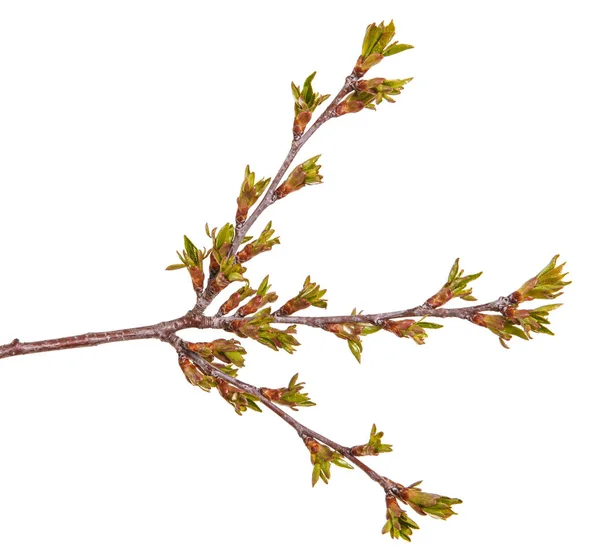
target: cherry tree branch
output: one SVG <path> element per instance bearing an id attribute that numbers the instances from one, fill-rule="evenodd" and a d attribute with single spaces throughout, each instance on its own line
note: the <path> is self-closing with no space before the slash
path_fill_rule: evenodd
<path id="1" fill-rule="evenodd" d="M 266 209 L 277 200 L 275 192 L 285 173 L 289 168 L 298 153 L 314 133 L 327 121 L 337 116 L 335 110 L 340 101 L 353 90 L 358 78 L 353 73 L 346 78 L 343 87 L 319 117 L 306 131 L 302 136 L 295 137 L 288 153 L 266 192 L 254 210 L 244 222 L 236 226 L 235 236 L 228 253 L 228 257 L 234 256 L 238 251 L 242 241 L 253 224 Z M 217 294 L 217 293 L 207 287 L 198 298 L 194 311 L 202 315 L 205 311 Z"/>
<path id="2" fill-rule="evenodd" d="M 14 356 L 92 346 L 116 342 L 147 339 L 154 339 L 165 340 L 170 334 L 183 329 L 192 327 L 201 328 L 202 323 L 199 317 L 188 315 L 179 318 L 159 323 L 153 325 L 102 332 L 94 332 L 59 338 L 32 342 L 21 342 L 18 338 L 5 345 L 0 345 L 0 359 Z"/>
<path id="3" fill-rule="evenodd" d="M 345 80 L 344 86 L 342 88 L 315 122 L 308 128 L 304 134 L 293 140 L 289 151 L 280 168 L 271 183 L 267 191 L 257 206 L 247 219 L 246 221 L 236 227 L 236 233 L 235 238 L 229 250 L 229 256 L 236 254 L 240 246 L 241 242 L 253 224 L 264 211 L 268 207 L 278 199 L 274 194 L 281 180 L 295 158 L 297 154 L 314 133 L 326 122 L 332 118 L 336 117 L 335 108 L 342 99 L 353 90 L 357 79 L 352 73 Z"/>
<path id="4" fill-rule="evenodd" d="M 379 474 L 356 457 L 352 452 L 351 448 L 342 445 L 307 427 L 291 416 L 276 404 L 264 396 L 259 388 L 229 375 L 220 370 L 192 351 L 187 349 L 183 340 L 175 335 L 171 335 L 167 340 L 176 350 L 179 354 L 184 356 L 193 362 L 206 374 L 214 378 L 218 378 L 259 399 L 261 403 L 292 427 L 303 441 L 313 439 L 321 442 L 342 455 L 365 473 L 371 479 L 377 483 L 387 492 L 392 492 L 397 489 L 398 484 Z"/>
<path id="5" fill-rule="evenodd" d="M 456 318 L 470 320 L 479 312 L 497 312 L 502 313 L 514 303 L 510 297 L 501 296 L 495 301 L 479 305 L 456 308 L 433 308 L 425 304 L 408 309 L 382 313 L 351 315 L 329 316 L 281 316 L 274 314 L 274 323 L 293 324 L 315 327 L 322 327 L 330 324 L 347 323 L 367 323 L 375 325 L 379 325 L 388 320 L 409 317 Z M 233 316 L 218 317 L 208 318 L 213 328 L 226 328 L 230 322 L 241 319 Z M 252 320 L 249 316 L 246 320 Z"/>

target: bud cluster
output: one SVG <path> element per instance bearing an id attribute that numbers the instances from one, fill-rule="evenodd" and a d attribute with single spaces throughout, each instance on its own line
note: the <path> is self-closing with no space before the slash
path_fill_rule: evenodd
<path id="1" fill-rule="evenodd" d="M 280 244 L 279 237 L 272 238 L 275 232 L 272 228 L 272 223 L 270 220 L 269 222 L 256 240 L 251 241 L 252 237 L 245 238 L 242 243 L 249 242 L 237 255 L 237 261 L 240 263 L 244 263 L 263 252 L 270 251 L 274 245 Z"/>
<path id="2" fill-rule="evenodd" d="M 275 302 L 278 298 L 277 294 L 273 292 L 268 292 L 271 286 L 268 282 L 269 276 L 267 275 L 261 283 L 254 297 L 250 299 L 250 301 L 240 308 L 236 313 L 236 317 L 244 317 L 253 314 L 266 305 Z"/>
<path id="3" fill-rule="evenodd" d="M 165 270 L 175 270 L 187 268 L 191 278 L 194 290 L 199 293 L 203 291 L 205 277 L 203 267 L 203 261 L 208 255 L 207 250 L 199 250 L 187 236 L 184 236 L 184 249 L 182 253 L 176 252 L 181 262 L 182 263 L 170 265 Z"/>
<path id="4" fill-rule="evenodd" d="M 327 300 L 323 299 L 323 297 L 327 291 L 326 289 L 321 289 L 319 285 L 311 281 L 309 276 L 306 277 L 302 290 L 297 295 L 286 302 L 281 308 L 276 311 L 274 315 L 281 316 L 288 316 L 312 306 L 325 309 L 327 306 Z"/>
<path id="5" fill-rule="evenodd" d="M 425 329 L 438 329 L 444 327 L 440 324 L 434 323 L 423 321 L 425 320 L 417 321 L 410 319 L 406 319 L 402 320 L 387 320 L 383 322 L 382 328 L 387 331 L 391 332 L 401 338 L 411 338 L 416 344 L 423 345 L 428 335 Z"/>
<path id="6" fill-rule="evenodd" d="M 532 339 L 531 333 L 539 333 L 553 335 L 554 333 L 545 326 L 551 324 L 547 318 L 550 311 L 557 309 L 562 304 L 551 304 L 529 310 L 519 309 L 515 306 L 509 307 L 505 310 L 504 315 L 495 315 L 479 313 L 475 314 L 472 318 L 472 322 L 478 325 L 486 328 L 499 337 L 499 341 L 504 348 L 510 347 L 505 343 L 515 336 L 524 340 L 528 340 Z"/>
<path id="7" fill-rule="evenodd" d="M 352 454 L 355 456 L 375 456 L 385 452 L 392 452 L 392 445 L 382 443 L 381 440 L 383 436 L 383 432 L 377 432 L 376 424 L 373 424 L 370 434 L 369 440 L 367 444 L 359 445 L 355 446 L 350 449 Z"/>
<path id="8" fill-rule="evenodd" d="M 235 230 L 233 224 L 227 223 L 217 231 L 214 227 L 211 232 L 206 224 L 206 233 L 212 240 L 213 245 L 210 251 L 209 276 L 208 285 L 215 294 L 221 291 L 234 281 L 242 281 L 247 282 L 243 275 L 246 270 L 236 259 L 234 256 L 228 258 L 228 252 L 235 235 Z"/>
<path id="9" fill-rule="evenodd" d="M 339 467 L 353 469 L 353 467 L 345 460 L 341 454 L 335 451 L 311 438 L 306 438 L 305 443 L 310 453 L 311 463 L 313 464 L 312 479 L 312 485 L 315 486 L 320 478 L 326 485 L 331 477 L 330 468 L 332 463 Z"/>
<path id="10" fill-rule="evenodd" d="M 459 260 L 457 257 L 449 273 L 447 281 L 439 291 L 433 296 L 428 299 L 426 303 L 430 308 L 437 308 L 442 306 L 453 298 L 460 298 L 466 301 L 476 301 L 476 298 L 472 296 L 472 288 L 468 287 L 469 283 L 480 277 L 482 272 L 464 276 L 462 268 L 459 271 Z"/>
<path id="11" fill-rule="evenodd" d="M 277 329 L 272 326 L 274 319 L 271 313 L 271 307 L 266 307 L 255 314 L 250 320 L 242 319 L 235 319 L 228 323 L 227 330 L 233 332 L 242 338 L 251 338 L 268 347 L 276 351 L 282 349 L 291 354 L 295 351 L 295 347 L 300 344 L 293 335 L 296 334 L 296 327 L 293 325 L 284 330 Z"/>
<path id="12" fill-rule="evenodd" d="M 244 357 L 247 353 L 243 346 L 237 340 L 231 339 L 218 339 L 208 342 L 186 343 L 186 347 L 191 351 L 196 353 L 208 362 L 212 362 L 216 359 L 226 364 L 232 364 L 240 368 L 245 366 Z"/>
<path id="13" fill-rule="evenodd" d="M 512 293 L 510 297 L 515 303 L 519 303 L 536 299 L 554 299 L 562 294 L 562 289 L 571 282 L 561 280 L 569 273 L 562 273 L 565 263 L 555 266 L 560 255 L 555 255 L 547 266 L 535 276 L 522 285 L 518 290 Z"/>
<path id="14" fill-rule="evenodd" d="M 367 28 L 363 42 L 362 51 L 357 61 L 353 72 L 355 76 L 361 77 L 371 68 L 383 60 L 384 57 L 390 56 L 413 48 L 410 44 L 398 44 L 397 41 L 391 42 L 395 34 L 395 27 L 392 21 L 386 25 L 382 21 L 378 26 L 374 23 L 370 24 Z"/>
<path id="15" fill-rule="evenodd" d="M 205 374 L 188 358 L 183 355 L 179 355 L 179 359 L 178 359 L 180 367 L 189 383 L 200 388 L 208 393 L 211 389 L 211 388 L 216 387 L 216 382 L 214 378 Z"/>
<path id="16" fill-rule="evenodd" d="M 400 489 L 399 497 L 404 503 L 409 505 L 416 513 L 422 516 L 427 515 L 444 520 L 456 514 L 452 508 L 452 505 L 463 503 L 460 499 L 424 492 L 417 487 L 422 482 L 418 481 L 406 488 L 402 487 Z"/>
<path id="17" fill-rule="evenodd" d="M 255 180 L 255 173 L 250 171 L 250 167 L 246 165 L 244 179 L 242 183 L 237 201 L 236 224 L 240 225 L 246 220 L 249 210 L 256 202 L 270 183 L 270 178 L 264 178 L 258 181 Z"/>
<path id="18" fill-rule="evenodd" d="M 287 387 L 278 389 L 260 388 L 261 394 L 270 400 L 282 406 L 286 406 L 296 411 L 299 406 L 304 407 L 315 406 L 315 403 L 311 401 L 308 394 L 301 392 L 305 384 L 303 383 L 297 383 L 298 375 L 297 372 L 291 379 Z"/>
<path id="19" fill-rule="evenodd" d="M 406 511 L 401 508 L 398 503 L 395 496 L 391 494 L 387 494 L 385 498 L 386 506 L 386 522 L 382 529 L 382 534 L 389 533 L 392 539 L 401 538 L 410 543 L 413 530 L 420 528 L 407 514 Z"/>
<path id="20" fill-rule="evenodd" d="M 317 184 L 322 183 L 322 177 L 319 173 L 321 166 L 316 163 L 321 155 L 318 155 L 309 159 L 292 170 L 285 181 L 275 190 L 275 197 L 280 199 L 302 188 L 306 185 Z"/>
<path id="21" fill-rule="evenodd" d="M 248 408 L 258 412 L 262 412 L 261 408 L 256 403 L 259 399 L 255 396 L 248 393 L 230 384 L 224 380 L 218 378 L 216 381 L 216 385 L 220 395 L 232 406 L 238 415 L 242 415 Z"/>
<path id="22" fill-rule="evenodd" d="M 230 296 L 220 307 L 215 316 L 220 316 L 225 315 L 237 308 L 242 301 L 256 293 L 256 290 L 252 289 L 249 285 L 244 285 Z"/>
<path id="23" fill-rule="evenodd" d="M 364 108 L 375 110 L 376 106 L 384 100 L 395 104 L 395 100 L 391 97 L 400 94 L 406 84 L 410 82 L 413 78 L 390 80 L 383 78 L 374 78 L 369 80 L 364 80 L 358 81 L 355 87 L 355 91 L 349 95 L 336 106 L 335 111 L 335 115 L 340 116 L 349 113 L 354 113 L 358 112 Z"/>
<path id="24" fill-rule="evenodd" d="M 298 138 L 303 134 L 306 127 L 312 117 L 313 112 L 331 95 L 322 95 L 313 91 L 312 82 L 317 72 L 314 72 L 307 77 L 301 89 L 292 82 L 291 86 L 293 95 L 295 100 L 294 107 L 295 116 L 293 126 L 293 130 L 294 138 Z"/>
<path id="25" fill-rule="evenodd" d="M 367 323 L 353 323 L 339 323 L 323 325 L 323 329 L 333 333 L 338 337 L 347 341 L 350 351 L 359 363 L 361 362 L 361 356 L 363 348 L 362 343 L 361 336 L 365 336 L 379 331 L 381 327 L 372 325 Z M 359 315 L 355 308 L 350 315 Z"/>

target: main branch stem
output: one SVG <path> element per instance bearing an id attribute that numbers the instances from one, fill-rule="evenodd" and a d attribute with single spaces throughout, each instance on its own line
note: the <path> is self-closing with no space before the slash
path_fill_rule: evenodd
<path id="1" fill-rule="evenodd" d="M 187 315 L 176 319 L 159 323 L 153 325 L 102 332 L 95 332 L 33 342 L 22 342 L 17 338 L 8 344 L 0 346 L 0 359 L 20 355 L 70 349 L 74 348 L 95 346 L 108 343 L 146 339 L 158 339 L 163 340 L 171 334 L 182 329 L 193 327 L 199 327 L 201 324 L 196 316 Z"/>
<path id="2" fill-rule="evenodd" d="M 146 339 L 154 339 L 165 340 L 177 332 L 187 328 L 206 329 L 224 329 L 234 320 L 242 319 L 234 316 L 202 316 L 193 311 L 179 318 L 146 326 L 102 332 L 96 332 L 32 342 L 22 342 L 16 339 L 5 345 L 0 345 L 0 359 L 20 355 L 92 346 L 115 342 Z M 386 320 L 399 318 L 424 316 L 438 318 L 458 318 L 470 321 L 478 312 L 503 312 L 512 302 L 509 297 L 500 297 L 495 301 L 480 305 L 457 308 L 431 308 L 425 304 L 408 309 L 382 313 L 354 315 L 322 316 L 274 316 L 274 323 L 303 325 L 320 328 L 330 324 L 341 323 L 367 323 L 378 325 Z M 250 315 L 246 320 L 252 320 Z"/>

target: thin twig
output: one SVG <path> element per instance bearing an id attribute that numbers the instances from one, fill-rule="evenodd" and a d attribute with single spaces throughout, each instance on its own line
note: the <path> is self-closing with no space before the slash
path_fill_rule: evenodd
<path id="1" fill-rule="evenodd" d="M 305 426 L 263 395 L 260 389 L 255 386 L 242 381 L 223 372 L 205 360 L 197 354 L 187 349 L 184 341 L 175 335 L 166 341 L 171 343 L 180 355 L 182 354 L 196 364 L 206 374 L 224 381 L 259 399 L 262 404 L 268 408 L 292 427 L 303 440 L 314 439 L 328 446 L 342 455 L 354 464 L 387 492 L 394 490 L 398 484 L 379 474 L 360 460 L 352 453 L 351 448 L 344 446 Z"/>
<path id="2" fill-rule="evenodd" d="M 268 207 L 276 201 L 275 192 L 285 173 L 289 168 L 298 153 L 311 136 L 326 122 L 336 116 L 335 109 L 339 102 L 354 89 L 357 78 L 352 74 L 346 78 L 343 87 L 315 122 L 310 126 L 302 136 L 295 138 L 282 164 L 259 203 L 244 223 L 236 226 L 234 239 L 228 253 L 229 258 L 237 253 L 242 241 L 253 224 L 264 211 Z M 198 298 L 194 311 L 202 315 L 217 294 L 208 287 Z"/>
<path id="3" fill-rule="evenodd" d="M 236 228 L 236 235 L 229 251 L 229 256 L 236 254 L 240 246 L 241 242 L 253 224 L 264 211 L 269 206 L 277 200 L 274 194 L 286 171 L 287 171 L 297 154 L 314 133 L 327 121 L 336 116 L 335 109 L 341 100 L 354 89 L 356 78 L 352 75 L 346 77 L 344 85 L 325 110 L 319 117 L 306 131 L 303 135 L 293 140 L 291 147 L 285 159 L 260 202 L 244 223 Z"/>
<path id="4" fill-rule="evenodd" d="M 432 308 L 425 304 L 408 309 L 382 313 L 353 315 L 331 316 L 274 316 L 274 323 L 293 324 L 315 327 L 322 327 L 330 324 L 343 323 L 367 323 L 375 325 L 379 325 L 386 320 L 409 317 L 456 318 L 471 320 L 475 314 L 482 312 L 502 312 L 512 303 L 509 297 L 500 297 L 495 301 L 483 304 L 458 308 Z M 210 317 L 212 327 L 219 328 L 224 328 L 231 322 L 239 319 L 234 316 Z M 247 321 L 253 318 L 248 316 Z"/>

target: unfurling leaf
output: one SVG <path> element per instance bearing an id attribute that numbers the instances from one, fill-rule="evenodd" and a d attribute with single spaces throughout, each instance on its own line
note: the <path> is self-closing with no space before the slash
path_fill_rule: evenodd
<path id="1" fill-rule="evenodd" d="M 271 313 L 270 307 L 265 307 L 256 313 L 250 320 L 242 319 L 234 319 L 227 324 L 227 330 L 233 332 L 243 338 L 251 338 L 268 347 L 276 351 L 282 349 L 291 354 L 300 344 L 294 336 L 296 332 L 295 324 L 283 330 L 272 327 L 274 319 Z"/>
<path id="2" fill-rule="evenodd" d="M 204 290 L 204 281 L 205 277 L 203 267 L 203 261 L 208 255 L 207 250 L 199 250 L 187 236 L 184 236 L 184 249 L 182 253 L 176 252 L 181 262 L 182 263 L 169 265 L 165 270 L 175 270 L 187 268 L 195 291 L 199 294 Z"/>
<path id="3" fill-rule="evenodd" d="M 216 384 L 214 378 L 205 374 L 189 359 L 183 355 L 179 355 L 179 359 L 178 359 L 180 367 L 184 374 L 188 382 L 194 386 L 197 386 L 208 393 Z"/>
<path id="4" fill-rule="evenodd" d="M 367 444 L 354 446 L 351 449 L 352 454 L 356 456 L 376 456 L 384 452 L 392 452 L 392 446 L 388 444 L 383 444 L 381 440 L 383 436 L 383 432 L 377 432 L 376 424 L 373 424 L 370 434 L 370 438 Z"/>
<path id="5" fill-rule="evenodd" d="M 326 485 L 330 478 L 330 467 L 332 463 L 339 467 L 350 469 L 354 469 L 344 458 L 341 454 L 322 444 L 311 438 L 306 438 L 305 443 L 310 452 L 311 462 L 313 464 L 312 479 L 313 488 L 320 478 Z"/>
<path id="6" fill-rule="evenodd" d="M 420 528 L 413 520 L 409 518 L 405 510 L 400 507 L 395 497 L 391 494 L 387 494 L 385 499 L 386 503 L 386 522 L 382 530 L 382 534 L 389 533 L 392 539 L 402 538 L 406 541 L 410 542 L 413 531 Z"/>
<path id="7" fill-rule="evenodd" d="M 322 183 L 322 177 L 319 173 L 321 166 L 316 163 L 321 155 L 318 155 L 309 159 L 292 170 L 285 181 L 275 190 L 275 197 L 280 199 L 302 188 L 306 185 L 317 184 Z"/>
<path id="8" fill-rule="evenodd" d="M 488 314 L 478 313 L 473 316 L 472 322 L 478 325 L 486 328 L 499 337 L 501 345 L 505 348 L 509 348 L 507 343 L 514 335 L 524 340 L 528 340 L 532 339 L 531 333 L 539 333 L 553 335 L 552 331 L 545 326 L 550 324 L 548 318 L 549 312 L 555 310 L 563 304 L 551 304 L 528 310 L 520 309 L 516 306 L 511 306 L 506 309 L 504 315 Z"/>
<path id="9" fill-rule="evenodd" d="M 399 44 L 396 42 L 391 43 L 395 33 L 395 27 L 393 21 L 388 24 L 381 22 L 378 26 L 374 23 L 370 24 L 366 30 L 361 53 L 356 63 L 354 70 L 354 75 L 361 77 L 371 68 L 378 63 L 385 57 L 393 55 L 404 51 L 413 48 L 411 45 L 403 44 Z"/>
<path id="10" fill-rule="evenodd" d="M 468 287 L 469 283 L 475 280 L 481 276 L 482 272 L 464 276 L 462 268 L 459 271 L 459 259 L 457 258 L 452 267 L 448 276 L 448 280 L 438 292 L 427 300 L 427 305 L 432 308 L 439 308 L 453 298 L 460 298 L 467 301 L 474 301 L 477 299 L 472 296 L 472 288 Z"/>
<path id="11" fill-rule="evenodd" d="M 568 273 L 562 273 L 565 263 L 555 266 L 560 255 L 555 255 L 547 266 L 534 277 L 526 282 L 516 291 L 511 294 L 510 298 L 517 304 L 525 301 L 529 301 L 535 299 L 553 299 L 563 294 L 562 289 L 567 285 L 572 283 L 569 281 L 563 281 L 563 279 Z"/>
<path id="12" fill-rule="evenodd" d="M 255 178 L 255 173 L 250 171 L 250 167 L 246 166 L 244 175 L 244 179 L 242 183 L 237 201 L 236 223 L 241 224 L 246 220 L 249 210 L 256 202 L 270 183 L 270 178 L 264 178 L 258 181 Z"/>
<path id="13" fill-rule="evenodd" d="M 339 338 L 346 340 L 352 354 L 360 364 L 363 345 L 360 337 L 375 333 L 381 329 L 381 327 L 367 323 L 358 323 L 349 322 L 345 323 L 338 323 L 323 325 L 323 329 L 333 333 Z M 353 316 L 359 315 L 363 312 L 357 312 L 356 307 L 351 314 Z"/>
<path id="14" fill-rule="evenodd" d="M 287 387 L 285 388 L 274 389 L 262 388 L 261 393 L 270 400 L 280 405 L 288 407 L 296 411 L 299 406 L 304 407 L 315 406 L 315 403 L 311 401 L 308 394 L 301 392 L 304 386 L 304 383 L 297 383 L 298 374 L 295 374 L 291 379 Z"/>
<path id="15" fill-rule="evenodd" d="M 244 366 L 244 358 L 246 351 L 239 341 L 232 339 L 218 339 L 211 342 L 186 343 L 187 349 L 196 353 L 208 362 L 212 362 L 215 358 L 226 364 L 232 364 L 240 368 Z"/>
<path id="16" fill-rule="evenodd" d="M 261 253 L 271 250 L 273 246 L 280 243 L 279 238 L 280 237 L 272 238 L 275 232 L 272 228 L 272 222 L 270 221 L 257 239 L 249 243 L 238 253 L 237 257 L 238 263 L 244 263 Z"/>
<path id="17" fill-rule="evenodd" d="M 295 100 L 294 109 L 295 115 L 293 127 L 294 138 L 302 135 L 307 125 L 311 119 L 313 112 L 331 95 L 321 95 L 313 91 L 312 82 L 317 72 L 313 72 L 310 76 L 307 77 L 301 89 L 292 82 L 292 91 Z"/>
<path id="18" fill-rule="evenodd" d="M 392 103 L 396 102 L 392 97 L 400 94 L 406 84 L 413 80 L 411 78 L 392 80 L 387 80 L 383 78 L 376 78 L 372 79 L 359 81 L 356 86 L 356 91 L 348 96 L 338 105 L 339 109 L 335 112 L 339 115 L 359 110 L 348 110 L 349 106 L 373 109 L 384 100 Z"/>
<path id="19" fill-rule="evenodd" d="M 460 499 L 447 497 L 425 492 L 423 492 L 420 488 L 416 487 L 420 482 L 407 488 L 402 488 L 399 496 L 402 501 L 407 504 L 417 513 L 423 516 L 428 515 L 437 518 L 445 520 L 451 516 L 456 514 L 452 508 L 453 504 L 454 505 L 463 503 Z"/>
<path id="20" fill-rule="evenodd" d="M 442 325 L 423 321 L 424 317 L 421 321 L 416 321 L 412 319 L 396 320 L 388 320 L 384 321 L 382 326 L 384 330 L 391 332 L 401 338 L 410 338 L 417 344 L 422 345 L 425 343 L 425 339 L 428 337 L 427 332 L 423 329 L 437 329 L 442 327 Z"/>
<path id="21" fill-rule="evenodd" d="M 323 297 L 327 291 L 325 289 L 321 289 L 319 285 L 310 281 L 310 276 L 308 276 L 305 281 L 302 290 L 293 298 L 288 301 L 274 314 L 278 316 L 287 316 L 312 306 L 320 308 L 327 308 L 327 300 L 323 299 Z"/>
<path id="22" fill-rule="evenodd" d="M 238 388 L 221 379 L 216 379 L 216 385 L 220 395 L 232 406 L 238 415 L 242 415 L 248 408 L 257 412 L 262 412 L 261 408 L 256 403 L 259 399 L 257 397 Z"/>
<path id="23" fill-rule="evenodd" d="M 256 291 L 247 285 L 245 285 L 230 296 L 220 307 L 216 315 L 219 316 L 226 315 L 232 311 L 237 308 L 242 301 L 256 293 Z"/>

